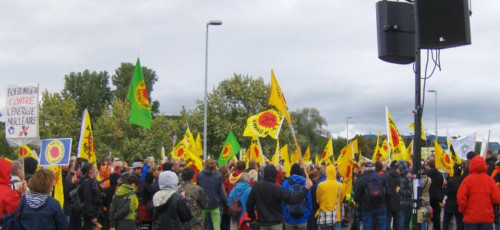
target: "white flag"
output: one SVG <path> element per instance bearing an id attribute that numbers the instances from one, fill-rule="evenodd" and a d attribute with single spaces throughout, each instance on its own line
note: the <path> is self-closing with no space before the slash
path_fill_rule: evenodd
<path id="1" fill-rule="evenodd" d="M 480 152 L 481 154 L 480 155 L 485 159 L 486 159 L 486 155 L 488 150 L 488 145 L 490 137 L 491 130 L 489 130 L 487 135 L 482 137 L 481 152 Z"/>
<path id="2" fill-rule="evenodd" d="M 457 139 L 451 139 L 453 145 L 456 152 L 461 159 L 467 159 L 467 153 L 471 151 L 475 151 L 476 133 L 471 134 L 471 135 Z"/>

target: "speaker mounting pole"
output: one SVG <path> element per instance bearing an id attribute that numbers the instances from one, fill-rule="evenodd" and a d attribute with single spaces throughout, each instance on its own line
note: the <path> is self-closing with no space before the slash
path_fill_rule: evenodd
<path id="1" fill-rule="evenodd" d="M 422 199 L 421 158 L 421 119 L 423 111 L 421 103 L 421 64 L 420 41 L 419 19 L 418 16 L 418 0 L 414 0 L 415 34 L 415 64 L 414 68 L 415 78 L 415 99 L 414 122 L 415 125 L 413 141 L 413 172 L 416 177 L 413 180 L 413 187 L 414 189 L 412 210 L 413 220 L 414 220 L 412 228 L 414 230 L 421 229 L 421 224 L 417 223 L 417 211 L 422 205 Z"/>

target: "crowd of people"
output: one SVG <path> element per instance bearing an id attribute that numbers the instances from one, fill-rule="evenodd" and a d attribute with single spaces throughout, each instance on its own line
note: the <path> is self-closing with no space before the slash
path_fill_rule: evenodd
<path id="1" fill-rule="evenodd" d="M 7 229 L 63 229 L 159 230 L 163 229 L 222 230 L 252 229 L 275 230 L 335 230 L 348 227 L 352 229 L 408 229 L 417 223 L 412 212 L 414 193 L 412 164 L 406 161 L 380 162 L 367 162 L 354 169 L 352 185 L 344 182 L 335 165 L 293 164 L 287 173 L 281 165 L 261 165 L 254 161 L 231 162 L 220 168 L 213 159 L 207 159 L 201 172 L 186 166 L 182 160 L 175 160 L 156 165 L 153 157 L 135 160 L 129 164 L 117 158 L 104 160 L 97 167 L 83 159 L 73 157 L 68 167 L 62 167 L 62 176 L 64 191 L 64 207 L 52 197 L 56 176 L 51 170 L 39 168 L 35 159 L 28 157 L 10 162 L 0 157 L 0 205 L 1 227 Z M 490 151 L 486 159 L 471 152 L 462 165 L 455 164 L 453 176 L 449 176 L 436 168 L 435 161 L 431 158 L 424 162 L 421 184 L 422 205 L 432 211 L 432 217 L 422 221 L 422 229 L 447 229 L 453 218 L 457 229 L 500 229 L 499 205 L 500 201 L 500 164 Z"/>

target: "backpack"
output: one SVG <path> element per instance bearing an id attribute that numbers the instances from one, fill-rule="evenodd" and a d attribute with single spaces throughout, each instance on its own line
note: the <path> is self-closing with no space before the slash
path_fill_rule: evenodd
<path id="1" fill-rule="evenodd" d="M 228 215 L 234 219 L 239 219 L 239 217 L 243 210 L 242 204 L 238 198 L 239 197 L 251 187 L 248 187 L 248 188 L 238 195 L 237 193 L 236 196 L 230 204 L 228 208 Z M 235 192 L 236 194 L 236 191 Z"/>
<path id="2" fill-rule="evenodd" d="M 1 217 L 1 222 L 0 226 L 2 230 L 17 230 L 24 229 L 22 225 L 21 226 L 20 217 L 21 217 L 24 204 L 25 200 L 24 196 L 23 196 L 18 206 L 14 212 L 5 215 Z"/>
<path id="3" fill-rule="evenodd" d="M 383 186 L 381 184 L 379 179 L 377 178 L 371 178 L 369 182 L 366 189 L 366 193 L 367 199 L 368 199 L 370 204 L 376 206 L 381 204 L 385 202 L 385 190 Z"/>
<path id="4" fill-rule="evenodd" d="M 134 194 L 134 192 L 130 192 L 123 196 L 114 196 L 109 209 L 113 211 L 111 212 L 113 215 L 111 218 L 116 221 L 116 220 L 120 220 L 124 218 L 129 214 L 130 210 L 130 201 L 129 197 Z"/>
<path id="5" fill-rule="evenodd" d="M 291 204 L 286 204 L 286 211 L 290 214 L 292 218 L 296 219 L 300 219 L 304 214 L 307 208 L 307 202 L 305 198 L 303 201 L 297 204 L 289 205 Z M 291 192 L 291 196 L 293 196 L 298 193 L 302 192 L 302 191 L 304 187 L 303 186 L 299 184 L 295 184 L 289 177 L 287 180 L 291 187 L 289 190 Z"/>
<path id="6" fill-rule="evenodd" d="M 79 189 L 81 184 L 79 184 L 76 188 L 69 192 L 69 196 L 72 203 L 72 207 L 76 212 L 80 212 L 83 206 L 83 203 L 80 197 L 79 193 Z"/>

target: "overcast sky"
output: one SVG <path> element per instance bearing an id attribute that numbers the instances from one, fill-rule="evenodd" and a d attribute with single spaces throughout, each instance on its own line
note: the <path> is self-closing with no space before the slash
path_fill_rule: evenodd
<path id="1" fill-rule="evenodd" d="M 350 116 L 349 133 L 375 134 L 379 129 L 385 134 L 385 106 L 388 106 L 401 133 L 407 135 L 410 131 L 407 125 L 413 120 L 414 96 L 414 77 L 411 65 L 397 65 L 384 62 L 377 58 L 375 1 L 319 0 L 213 0 L 209 1 L 179 0 L 153 0 L 149 1 L 113 0 L 102 1 L 98 0 L 48 1 L 25 0 L 21 1 L 1 1 L 0 9 L 0 112 L 5 110 L 6 84 L 39 83 L 41 88 L 54 92 L 62 91 L 64 75 L 86 69 L 113 72 L 123 62 L 134 62 L 139 55 L 142 65 L 154 69 L 159 77 L 151 97 L 161 103 L 160 111 L 165 114 L 178 114 L 183 104 L 188 109 L 194 108 L 195 100 L 203 98 L 206 24 L 211 19 L 223 20 L 223 26 L 211 26 L 209 30 L 209 89 L 235 73 L 264 78 L 266 82 L 270 82 L 270 70 L 274 69 L 291 110 L 315 106 L 328 121 L 328 130 L 335 136 L 346 136 L 346 117 Z M 427 81 L 427 89 L 438 90 L 438 134 L 467 135 L 477 131 L 478 138 L 491 130 L 492 139 L 500 139 L 500 77 L 498 72 L 500 48 L 500 19 L 498 15 L 500 0 L 472 1 L 473 14 L 471 20 L 472 45 L 441 51 L 442 70 Z M 423 122 L 428 133 L 435 133 L 435 95 L 427 92 Z"/>

